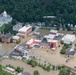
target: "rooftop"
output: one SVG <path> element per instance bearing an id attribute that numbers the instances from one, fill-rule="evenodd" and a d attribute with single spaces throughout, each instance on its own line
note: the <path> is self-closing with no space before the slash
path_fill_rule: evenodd
<path id="1" fill-rule="evenodd" d="M 73 39 L 75 35 L 70 34 L 66 34 L 62 39 L 63 40 L 72 40 Z"/>
<path id="2" fill-rule="evenodd" d="M 44 38 L 51 39 L 52 39 L 57 35 L 51 34 L 47 35 L 45 35 Z"/>
<path id="3" fill-rule="evenodd" d="M 21 28 L 22 28 L 23 23 L 17 23 L 14 27 L 13 25 L 13 30 L 16 31 L 17 31 Z"/>
<path id="4" fill-rule="evenodd" d="M 55 33 L 59 32 L 56 30 L 50 30 L 50 32 Z"/>
<path id="5" fill-rule="evenodd" d="M 17 40 L 18 39 L 21 37 L 17 36 L 13 36 L 12 38 Z"/>
<path id="6" fill-rule="evenodd" d="M 4 37 L 9 38 L 13 35 L 10 33 L 7 33 L 2 37 L 6 36 Z"/>
<path id="7" fill-rule="evenodd" d="M 19 32 L 25 32 L 30 28 L 33 26 L 28 25 L 26 26 L 25 26 L 20 29 L 19 28 Z"/>
<path id="8" fill-rule="evenodd" d="M 75 51 L 71 51 L 69 54 L 69 55 L 73 55 L 74 57 Z"/>
<path id="9" fill-rule="evenodd" d="M 7 13 L 5 10 L 4 12 L 0 14 L 0 26 L 2 26 L 4 24 L 9 24 L 7 23 L 12 21 L 12 17 L 8 14 Z"/>

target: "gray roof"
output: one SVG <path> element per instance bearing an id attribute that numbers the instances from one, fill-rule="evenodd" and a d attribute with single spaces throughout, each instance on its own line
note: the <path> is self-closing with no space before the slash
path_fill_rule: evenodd
<path id="1" fill-rule="evenodd" d="M 75 51 L 72 51 L 68 54 L 70 55 L 74 55 L 75 53 Z"/>
<path id="2" fill-rule="evenodd" d="M 42 38 L 44 39 L 40 42 L 43 43 L 48 43 L 47 39 L 46 38 Z"/>
<path id="3" fill-rule="evenodd" d="M 32 75 L 28 72 L 23 72 L 22 75 Z"/>
<path id="4" fill-rule="evenodd" d="M 6 33 L 3 37 L 9 38 L 13 35 L 11 33 Z"/>

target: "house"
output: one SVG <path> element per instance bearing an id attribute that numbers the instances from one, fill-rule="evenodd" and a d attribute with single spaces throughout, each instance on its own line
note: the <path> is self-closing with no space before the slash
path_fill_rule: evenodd
<path id="1" fill-rule="evenodd" d="M 74 57 L 75 53 L 75 51 L 71 51 L 69 54 L 69 57 Z"/>
<path id="2" fill-rule="evenodd" d="M 13 26 L 13 31 L 17 31 L 22 28 L 23 23 L 17 23 L 17 24 Z"/>
<path id="3" fill-rule="evenodd" d="M 20 75 L 32 75 L 28 72 L 24 72 Z"/>
<path id="4" fill-rule="evenodd" d="M 13 36 L 12 38 L 14 43 L 18 42 L 20 39 L 20 37 L 18 36 Z"/>
<path id="5" fill-rule="evenodd" d="M 57 34 L 59 32 L 56 30 L 50 30 L 50 34 Z"/>
<path id="6" fill-rule="evenodd" d="M 4 12 L 0 14 L 0 27 L 5 24 L 7 24 L 12 21 L 12 17 L 8 14 L 7 13 L 5 10 Z"/>
<path id="7" fill-rule="evenodd" d="M 30 35 L 28 34 L 32 32 L 32 26 L 28 25 L 26 26 L 25 26 L 18 30 L 17 36 L 22 37 L 26 37 L 28 35 Z"/>
<path id="8" fill-rule="evenodd" d="M 10 43 L 10 42 L 12 35 L 11 33 L 5 33 L 7 34 L 3 35 L 2 40 L 2 42 L 6 43 Z"/>
<path id="9" fill-rule="evenodd" d="M 71 47 L 73 46 L 71 44 L 66 50 L 66 55 L 69 55 L 70 52 L 75 50 Z"/>
<path id="10" fill-rule="evenodd" d="M 66 34 L 62 39 L 63 42 L 67 44 L 73 43 L 75 40 L 75 35 L 70 34 Z"/>

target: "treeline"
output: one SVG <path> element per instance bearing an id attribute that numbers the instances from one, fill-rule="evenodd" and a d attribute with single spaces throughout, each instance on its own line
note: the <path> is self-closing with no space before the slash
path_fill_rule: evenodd
<path id="1" fill-rule="evenodd" d="M 61 24 L 69 24 L 67 23 L 74 24 L 75 26 L 76 22 L 76 1 L 74 0 L 0 0 L 0 13 L 4 11 L 2 10 L 6 10 L 9 14 L 11 14 L 12 17 L 18 21 L 23 22 L 42 22 L 44 21 L 43 16 L 50 16 L 48 15 L 52 16 L 56 16 L 55 22 L 53 23 L 59 24 L 57 23 L 61 22 Z"/>

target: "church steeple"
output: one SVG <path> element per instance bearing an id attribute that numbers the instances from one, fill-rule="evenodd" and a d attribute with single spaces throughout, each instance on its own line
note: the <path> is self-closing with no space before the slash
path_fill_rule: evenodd
<path id="1" fill-rule="evenodd" d="M 4 12 L 2 13 L 4 17 L 7 17 L 7 13 L 4 9 Z"/>

